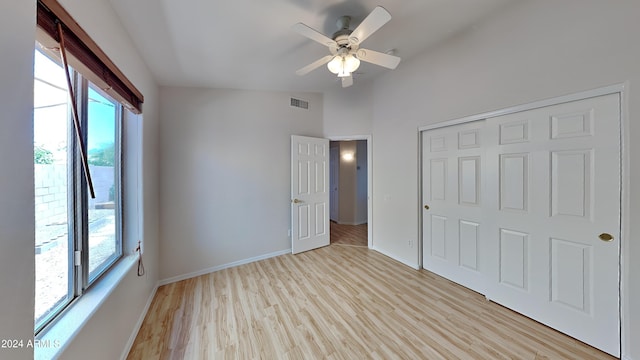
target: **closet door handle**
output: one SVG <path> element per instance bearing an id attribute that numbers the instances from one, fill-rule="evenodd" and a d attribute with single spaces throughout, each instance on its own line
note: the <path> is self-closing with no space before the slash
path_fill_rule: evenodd
<path id="1" fill-rule="evenodd" d="M 606 233 L 603 233 L 598 236 L 600 240 L 604 241 L 605 242 L 609 242 L 613 241 L 614 237 L 610 234 Z"/>

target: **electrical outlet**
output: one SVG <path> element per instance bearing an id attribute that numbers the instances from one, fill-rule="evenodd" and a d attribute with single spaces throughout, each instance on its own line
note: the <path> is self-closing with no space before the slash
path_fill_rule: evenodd
<path id="1" fill-rule="evenodd" d="M 410 248 L 413 248 L 413 240 L 408 240 L 408 244 Z"/>

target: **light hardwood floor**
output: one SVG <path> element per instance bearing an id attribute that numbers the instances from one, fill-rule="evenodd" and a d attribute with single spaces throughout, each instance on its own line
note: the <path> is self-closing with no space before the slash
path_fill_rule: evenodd
<path id="1" fill-rule="evenodd" d="M 330 240 L 331 244 L 339 244 L 357 246 L 368 246 L 368 228 L 367 224 L 355 225 L 349 225 L 339 224 L 332 221 L 330 223 Z"/>
<path id="2" fill-rule="evenodd" d="M 127 359 L 396 359 L 611 359 L 608 355 L 487 300 L 480 295 L 424 270 L 416 271 L 367 248 L 341 245 L 331 245 L 320 249 L 296 255 L 285 255 L 170 284 L 159 289 Z"/>

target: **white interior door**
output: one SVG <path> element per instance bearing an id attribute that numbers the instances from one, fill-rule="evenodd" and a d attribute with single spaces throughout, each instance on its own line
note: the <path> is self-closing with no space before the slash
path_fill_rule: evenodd
<path id="1" fill-rule="evenodd" d="M 423 204 L 430 208 L 423 210 L 423 267 L 486 295 L 490 299 L 615 356 L 620 356 L 619 264 L 621 203 L 620 192 L 620 101 L 618 93 L 520 112 L 476 122 L 426 131 L 422 135 Z"/>
<path id="2" fill-rule="evenodd" d="M 482 249 L 486 247 L 487 236 L 481 236 L 487 230 L 484 221 L 485 214 L 483 200 L 484 189 L 483 152 L 484 120 L 467 124 L 447 127 L 422 133 L 423 205 L 423 267 L 476 291 L 484 294 L 486 285 L 486 261 Z"/>
<path id="3" fill-rule="evenodd" d="M 298 253 L 329 245 L 330 241 L 329 234 L 329 140 L 325 139 L 300 136 L 293 135 L 291 145 L 291 203 L 292 225 L 292 253 Z"/>
<path id="4" fill-rule="evenodd" d="M 618 95 L 614 94 L 487 119 L 487 132 L 494 135 L 487 152 L 488 170 L 497 186 L 492 188 L 489 195 L 496 210 L 492 241 L 494 261 L 497 265 L 489 297 L 493 300 L 615 356 L 619 355 L 619 296 L 620 142 L 620 104 Z"/>

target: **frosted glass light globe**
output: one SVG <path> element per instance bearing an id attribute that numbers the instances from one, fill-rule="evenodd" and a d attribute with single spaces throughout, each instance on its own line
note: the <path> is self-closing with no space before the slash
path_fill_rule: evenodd
<path id="1" fill-rule="evenodd" d="M 353 73 L 353 72 L 357 70 L 360 64 L 360 60 L 353 55 L 347 55 L 345 58 L 344 64 L 344 68 L 345 72 Z"/>
<path id="2" fill-rule="evenodd" d="M 343 68 L 343 60 L 341 56 L 335 56 L 327 65 L 329 71 L 335 74 L 338 74 Z"/>

